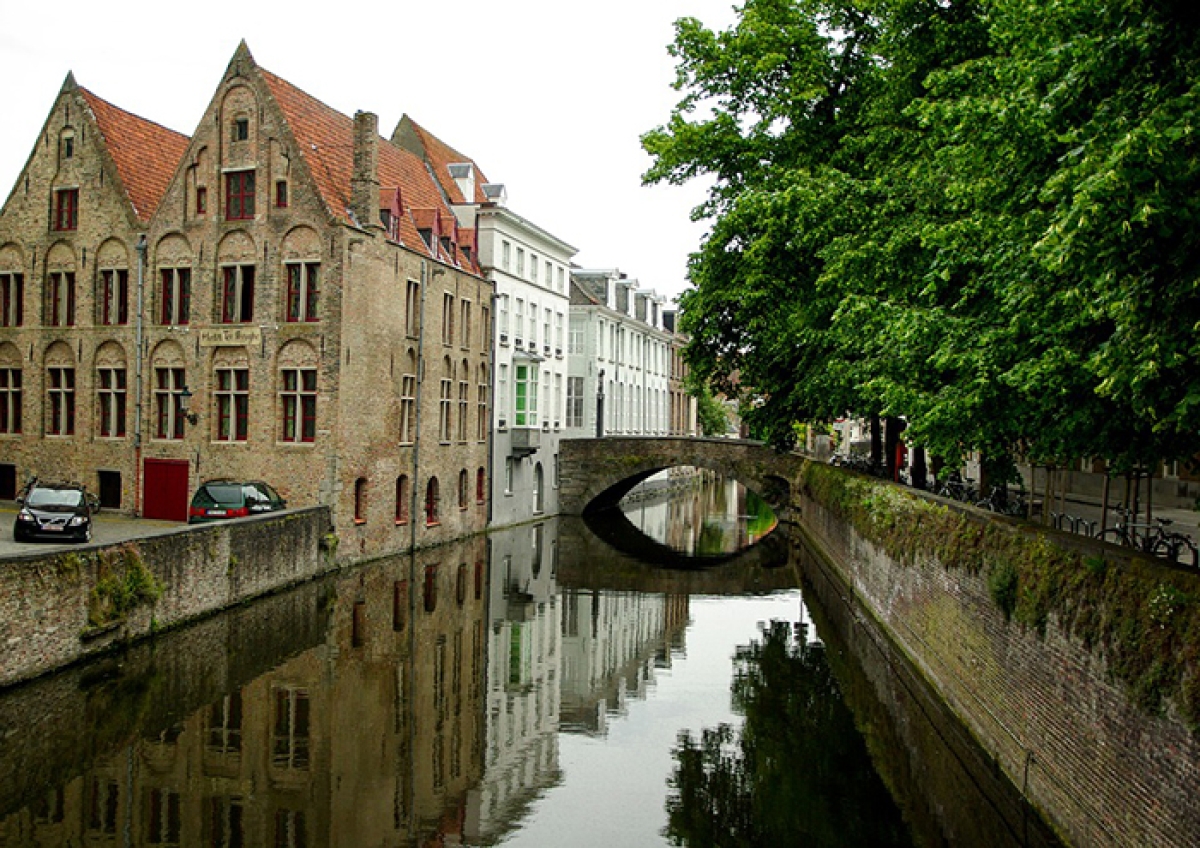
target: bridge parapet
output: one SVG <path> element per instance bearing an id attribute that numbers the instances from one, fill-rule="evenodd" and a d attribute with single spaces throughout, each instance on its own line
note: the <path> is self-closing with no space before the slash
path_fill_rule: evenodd
<path id="1" fill-rule="evenodd" d="M 564 439 L 560 444 L 560 512 L 569 515 L 577 515 L 614 505 L 639 482 L 661 470 L 677 466 L 692 466 L 710 469 L 725 477 L 738 480 L 765 499 L 778 513 L 789 505 L 792 487 L 803 461 L 801 455 L 778 452 L 760 442 L 719 438 L 659 437 L 649 436 L 608 436 L 597 439 Z"/>

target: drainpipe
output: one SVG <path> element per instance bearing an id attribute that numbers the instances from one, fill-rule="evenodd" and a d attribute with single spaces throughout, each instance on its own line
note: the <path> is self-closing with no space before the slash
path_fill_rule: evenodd
<path id="1" fill-rule="evenodd" d="M 596 425 L 596 438 L 602 438 L 604 434 L 604 403 L 605 399 L 604 390 L 605 369 L 599 369 L 596 405 L 597 410 Z"/>
<path id="2" fill-rule="evenodd" d="M 497 357 L 498 305 L 500 296 L 495 287 L 495 279 L 493 285 L 491 314 L 492 324 L 490 331 L 490 378 L 489 395 L 490 401 L 487 411 L 488 418 L 487 439 L 487 492 L 487 527 L 491 526 L 494 515 L 494 499 L 492 495 L 495 465 L 493 456 L 495 436 L 494 420 L 493 415 L 497 401 L 496 390 Z"/>
<path id="3" fill-rule="evenodd" d="M 134 472 L 134 516 L 142 515 L 142 420 L 143 406 L 144 290 L 144 275 L 146 260 L 147 243 L 145 234 L 140 234 L 135 247 L 137 255 L 135 345 L 135 403 L 134 448 L 135 467 Z"/>

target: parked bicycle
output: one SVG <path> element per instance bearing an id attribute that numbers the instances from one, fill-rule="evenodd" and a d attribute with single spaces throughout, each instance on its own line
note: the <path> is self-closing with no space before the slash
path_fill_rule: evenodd
<path id="1" fill-rule="evenodd" d="M 939 483 L 936 494 L 966 503 L 976 503 L 979 499 L 979 494 L 972 479 L 961 476 L 958 471 L 952 471 Z"/>
<path id="2" fill-rule="evenodd" d="M 1155 518 L 1152 523 L 1135 522 L 1129 508 L 1118 506 L 1113 509 L 1119 516 L 1116 524 L 1100 535 L 1103 541 L 1119 544 L 1159 556 L 1173 563 L 1195 567 L 1198 563 L 1198 548 L 1186 534 L 1168 530 L 1171 520 L 1164 518 Z"/>
<path id="3" fill-rule="evenodd" d="M 1020 517 L 1027 515 L 1028 507 L 1026 493 L 1022 490 L 1011 490 L 1004 486 L 992 486 L 986 495 L 975 502 L 975 506 L 1000 514 Z"/>

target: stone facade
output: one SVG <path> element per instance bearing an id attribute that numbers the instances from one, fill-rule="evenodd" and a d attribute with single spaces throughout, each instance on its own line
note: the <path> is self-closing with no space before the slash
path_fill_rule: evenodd
<path id="1" fill-rule="evenodd" d="M 0 369 L 21 372 L 21 425 L 0 435 L 0 498 L 29 476 L 76 478 L 99 490 L 107 506 L 154 517 L 183 518 L 190 493 L 201 480 L 218 477 L 261 478 L 273 483 L 293 506 L 329 505 L 341 544 L 339 556 L 352 559 L 445 542 L 485 528 L 491 344 L 486 329 L 493 288 L 475 263 L 475 232 L 460 226 L 420 159 L 379 137 L 373 114 L 345 116 L 256 65 L 244 43 L 238 48 L 191 140 L 161 131 L 150 146 L 146 122 L 116 110 L 106 137 L 88 125 L 87 94 L 69 78 L 29 163 L 0 218 L 0 269 L 23 268 L 26 306 L 20 327 L 0 327 Z M 76 321 L 58 327 L 46 318 L 53 274 L 76 268 Z M 141 166 L 111 153 L 130 149 L 170 167 L 166 182 L 138 195 L 118 190 L 135 182 Z M 99 297 L 110 269 L 124 272 L 119 321 L 109 322 Z M 78 228 L 55 233 L 59 191 L 78 186 Z M 67 134 L 77 133 L 69 164 L 62 166 Z M 72 404 L 69 429 L 55 408 Z M 70 371 L 70 391 L 57 387 Z"/>

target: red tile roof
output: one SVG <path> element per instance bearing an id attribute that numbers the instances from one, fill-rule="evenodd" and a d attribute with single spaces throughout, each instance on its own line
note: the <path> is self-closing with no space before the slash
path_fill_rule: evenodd
<path id="1" fill-rule="evenodd" d="M 138 220 L 146 223 L 156 210 L 187 149 L 189 137 L 125 111 L 100 98 L 86 89 L 79 86 L 78 90 L 92 112 Z"/>
<path id="2" fill-rule="evenodd" d="M 488 182 L 478 165 L 470 158 L 463 155 L 418 124 L 406 115 L 403 120 L 407 120 L 422 142 L 430 167 L 446 194 L 453 203 L 473 202 L 482 203 L 487 200 L 482 190 L 482 185 Z M 450 176 L 449 164 L 470 163 L 475 169 L 475 189 L 473 198 L 465 198 L 456 181 Z"/>
<path id="3" fill-rule="evenodd" d="M 287 81 L 260 67 L 258 69 L 287 121 L 327 208 L 337 218 L 349 223 L 350 187 L 353 174 L 354 120 L 304 92 Z M 399 226 L 400 240 L 407 246 L 447 262 L 478 272 L 476 263 L 456 250 L 451 256 L 439 248 L 430 249 L 420 237 L 413 215 L 430 209 L 434 221 L 454 217 L 424 164 L 418 157 L 380 137 L 378 141 L 378 178 L 381 196 L 393 197 L 397 188 L 404 207 Z"/>

